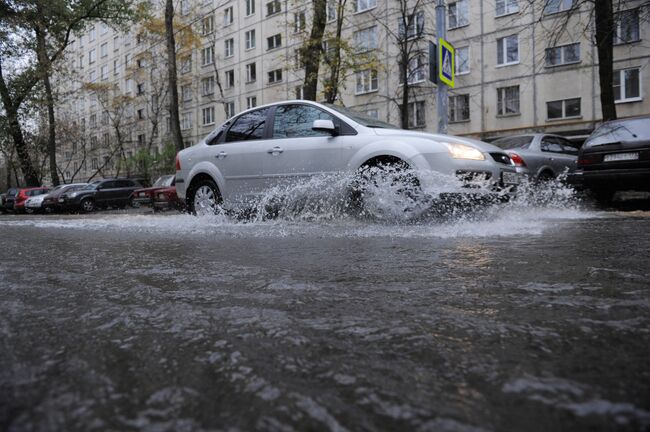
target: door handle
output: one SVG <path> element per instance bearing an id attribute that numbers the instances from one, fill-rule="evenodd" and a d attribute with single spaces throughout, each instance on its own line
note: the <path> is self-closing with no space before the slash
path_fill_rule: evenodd
<path id="1" fill-rule="evenodd" d="M 216 155 L 214 156 L 219 159 L 225 159 L 223 158 L 227 157 L 227 153 L 223 151 L 220 152 Z"/>
<path id="2" fill-rule="evenodd" d="M 273 147 L 273 148 L 268 150 L 267 153 L 274 155 L 283 153 L 283 149 L 281 147 L 277 146 Z"/>

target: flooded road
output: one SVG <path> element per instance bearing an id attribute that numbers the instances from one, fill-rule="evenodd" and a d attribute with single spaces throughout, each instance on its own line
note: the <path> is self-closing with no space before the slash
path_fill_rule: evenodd
<path id="1" fill-rule="evenodd" d="M 650 212 L 607 212 L 572 208 L 503 206 L 468 217 L 414 224 L 382 224 L 342 217 L 285 219 L 250 223 L 234 222 L 222 217 L 198 218 L 186 215 L 96 214 L 89 216 L 5 216 L 0 219 L 0 430 L 96 430 L 369 431 L 380 430 L 437 431 L 647 430 L 650 426 Z"/>

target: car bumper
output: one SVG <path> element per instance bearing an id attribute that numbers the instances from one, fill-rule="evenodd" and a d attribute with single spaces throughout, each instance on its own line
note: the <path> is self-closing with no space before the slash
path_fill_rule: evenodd
<path id="1" fill-rule="evenodd" d="M 592 171 L 577 171 L 568 174 L 567 179 L 568 183 L 578 188 L 597 190 L 627 190 L 650 191 L 650 169 L 646 168 L 642 169 L 616 169 Z"/>
<path id="2" fill-rule="evenodd" d="M 153 202 L 152 198 L 148 197 L 134 197 L 133 199 L 133 203 L 137 205 L 152 207 L 153 206 Z"/>

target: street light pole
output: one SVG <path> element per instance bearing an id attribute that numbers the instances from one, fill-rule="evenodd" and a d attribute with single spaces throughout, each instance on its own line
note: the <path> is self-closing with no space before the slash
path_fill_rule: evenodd
<path id="1" fill-rule="evenodd" d="M 438 78 L 437 91 L 437 103 L 438 125 L 438 133 L 445 134 L 447 133 L 448 116 L 448 94 L 447 85 L 442 82 Z M 438 0 L 435 8 L 436 12 L 436 27 L 438 51 L 437 55 L 440 57 L 439 53 L 442 48 L 440 44 L 440 39 L 446 39 L 446 7 L 445 0 Z M 437 68 L 443 68 L 440 63 Z"/>

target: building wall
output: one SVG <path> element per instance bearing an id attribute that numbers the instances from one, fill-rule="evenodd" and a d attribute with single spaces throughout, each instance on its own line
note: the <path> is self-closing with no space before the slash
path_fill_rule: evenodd
<path id="1" fill-rule="evenodd" d="M 456 76 L 456 87 L 450 90 L 450 96 L 469 94 L 470 118 L 449 124 L 449 133 L 475 136 L 487 139 L 524 132 L 546 131 L 584 137 L 601 119 L 596 50 L 592 43 L 592 12 L 587 2 L 579 13 L 544 14 L 542 2 L 521 0 L 515 13 L 497 16 L 494 0 L 467 0 L 467 24 L 447 29 L 447 38 L 456 48 L 469 47 L 469 72 Z M 282 0 L 280 12 L 267 17 L 267 1 L 254 0 L 256 13 L 246 16 L 244 0 L 232 0 L 218 3 L 214 0 L 196 0 L 178 5 L 179 20 L 194 29 L 195 41 L 179 51 L 179 59 L 191 56 L 191 70 L 179 74 L 179 87 L 190 86 L 193 95 L 185 101 L 180 91 L 180 114 L 186 121 L 182 132 L 187 146 L 193 144 L 227 119 L 227 106 L 237 113 L 247 108 L 247 98 L 255 97 L 257 105 L 295 98 L 304 78 L 304 71 L 296 64 L 295 53 L 309 33 L 294 31 L 294 14 L 304 12 L 308 29 L 311 22 L 310 5 L 293 0 Z M 127 94 L 130 108 L 118 112 L 125 157 L 152 144 L 150 152 L 160 152 L 169 140 L 166 112 L 159 116 L 160 127 L 155 137 L 152 130 L 151 93 L 164 82 L 165 75 L 151 70 L 165 58 L 164 41 L 157 37 L 137 38 L 138 28 L 123 34 L 96 24 L 92 42 L 88 31 L 71 46 L 66 60 L 70 68 L 76 71 L 76 79 L 61 80 L 58 86 L 65 99 L 58 113 L 77 134 L 78 141 L 86 143 L 86 168 L 78 171 L 75 181 L 96 173 L 92 158 L 102 162 L 107 156 L 114 160 L 99 175 L 116 174 L 114 149 L 117 136 L 112 115 L 107 122 L 102 112 L 106 109 L 87 86 L 93 70 L 96 83 L 114 87 L 111 91 L 114 99 Z M 377 6 L 362 12 L 352 12 L 354 0 L 350 0 L 342 37 L 353 44 L 355 31 L 375 26 L 377 33 L 377 48 L 373 53 L 378 71 L 378 89 L 357 95 L 355 73 L 349 73 L 340 94 L 340 102 L 359 111 L 377 114 L 379 119 L 398 125 L 401 85 L 398 78 L 396 35 L 400 16 L 397 0 L 377 0 Z M 639 41 L 617 45 L 615 49 L 615 69 L 640 68 L 640 98 L 617 103 L 618 116 L 623 117 L 650 113 L 650 102 L 644 93 L 650 88 L 650 46 L 646 42 L 650 36 L 650 25 L 639 20 Z M 425 79 L 414 86 L 414 100 L 424 101 L 425 123 L 420 129 L 432 132 L 438 131 L 434 85 Z M 580 60 L 566 65 L 550 66 L 546 64 L 547 48 L 580 43 Z M 59 156 L 59 165 L 67 165 L 61 170 L 70 174 L 85 160 L 79 143 L 74 147 L 74 138 L 63 143 Z M 547 102 L 580 98 L 580 114 L 570 118 L 548 119 Z M 497 110 L 499 88 L 519 86 L 519 112 L 500 116 Z M 507 65 L 497 65 L 497 46 L 499 38 L 518 35 L 518 61 Z M 424 31 L 418 44 L 425 52 L 428 41 L 435 39 L 435 2 L 419 2 L 424 18 Z M 223 88 L 206 95 L 202 94 L 202 79 L 217 77 Z M 214 62 L 203 66 L 201 50 L 214 44 Z M 245 32 L 255 30 L 255 49 L 245 49 Z M 202 20 L 214 16 L 214 31 L 202 34 Z M 281 34 L 282 46 L 268 50 L 267 38 Z M 282 81 L 269 84 L 268 72 L 282 69 Z M 256 81 L 247 81 L 246 64 L 256 65 Z M 203 110 L 214 108 L 214 119 L 204 124 Z M 225 45 L 228 39 L 234 39 L 233 55 L 226 56 Z M 643 1 L 631 0 L 624 4 L 624 10 L 638 7 Z M 137 67 L 137 59 L 148 53 L 149 63 L 143 67 Z M 226 74 L 232 71 L 235 85 L 226 86 Z M 233 23 L 225 23 L 226 10 L 232 8 Z M 138 96 L 136 86 L 145 83 L 145 93 Z M 89 63 L 90 50 L 95 50 L 96 61 Z M 144 110 L 144 119 L 138 119 L 138 110 Z M 327 31 L 333 31 L 334 22 L 329 22 Z M 132 79 L 130 92 L 126 79 Z"/>

